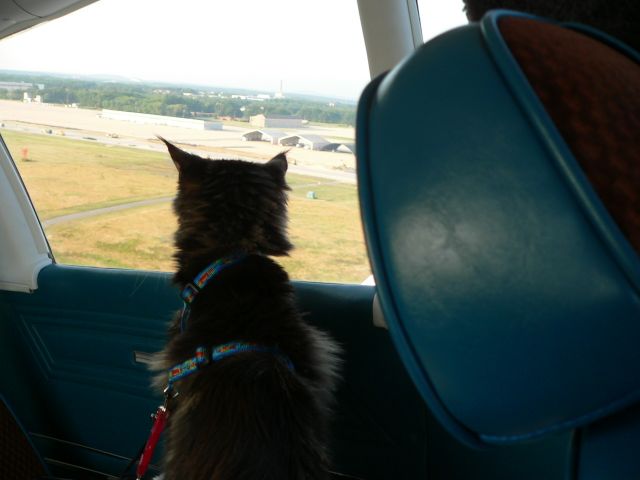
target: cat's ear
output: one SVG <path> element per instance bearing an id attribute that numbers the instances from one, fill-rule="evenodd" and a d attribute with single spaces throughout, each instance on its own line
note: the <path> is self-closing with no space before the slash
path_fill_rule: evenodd
<path id="1" fill-rule="evenodd" d="M 266 163 L 266 167 L 270 169 L 274 172 L 283 177 L 285 176 L 288 166 L 288 162 L 286 156 L 287 151 L 285 151 L 280 153 L 274 157 Z"/>
<path id="2" fill-rule="evenodd" d="M 167 147 L 169 153 L 178 171 L 179 172 L 183 172 L 188 166 L 191 163 L 194 156 L 180 149 L 162 137 L 158 136 L 156 137 L 163 142 Z"/>

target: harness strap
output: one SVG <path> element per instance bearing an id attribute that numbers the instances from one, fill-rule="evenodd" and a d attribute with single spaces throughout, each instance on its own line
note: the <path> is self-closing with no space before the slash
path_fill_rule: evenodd
<path id="1" fill-rule="evenodd" d="M 289 357 L 276 347 L 270 347 L 251 342 L 246 342 L 234 341 L 214 347 L 209 354 L 205 347 L 197 347 L 195 356 L 171 368 L 168 373 L 168 382 L 167 391 L 172 391 L 174 383 L 190 375 L 211 362 L 217 362 L 230 356 L 245 352 L 257 352 L 270 353 L 277 357 L 289 370 L 294 371 L 294 366 Z"/>
<path id="2" fill-rule="evenodd" d="M 211 263 L 196 276 L 192 282 L 187 284 L 183 289 L 180 295 L 183 301 L 183 306 L 180 319 L 181 333 L 186 329 L 186 323 L 190 313 L 191 305 L 197 295 L 206 285 L 209 281 L 225 269 L 241 261 L 248 255 L 244 253 L 236 253 L 231 255 L 221 258 Z"/>
<path id="3" fill-rule="evenodd" d="M 190 375 L 211 362 L 216 362 L 233 355 L 245 352 L 261 352 L 270 353 L 277 357 L 291 372 L 295 370 L 290 358 L 276 347 L 268 347 L 249 342 L 234 341 L 213 347 L 210 354 L 206 347 L 198 347 L 194 356 L 171 368 L 168 373 L 168 380 L 165 392 L 165 404 L 158 408 L 154 417 L 154 423 L 147 441 L 142 452 L 136 472 L 137 479 L 141 480 L 147 470 L 155 448 L 165 427 L 169 413 L 167 409 L 168 403 L 173 394 L 173 387 L 176 382 Z M 181 292 L 183 307 L 180 317 L 181 332 L 185 330 L 190 311 L 190 307 L 197 295 L 206 285 L 213 278 L 223 270 L 243 260 L 247 255 L 243 253 L 237 253 L 220 259 L 210 264 L 195 277 L 193 282 L 186 285 Z"/>

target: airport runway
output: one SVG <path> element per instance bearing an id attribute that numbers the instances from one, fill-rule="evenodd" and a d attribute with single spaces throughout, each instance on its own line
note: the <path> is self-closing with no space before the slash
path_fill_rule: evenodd
<path id="1" fill-rule="evenodd" d="M 100 118 L 99 111 L 44 104 L 32 104 L 13 101 L 0 100 L 0 122 L 4 123 L 4 128 L 31 133 L 48 134 L 104 144 L 158 151 L 166 151 L 164 146 L 156 139 L 156 135 L 160 135 L 179 144 L 183 148 L 199 155 L 214 158 L 240 158 L 250 160 L 265 160 L 282 151 L 283 147 L 265 142 L 241 142 L 241 134 L 255 127 L 244 128 L 225 125 L 222 131 L 202 131 L 178 127 L 141 124 L 125 121 Z M 288 156 L 292 173 L 329 179 L 351 184 L 356 183 L 354 154 L 314 151 L 298 148 L 292 148 Z M 327 138 L 353 139 L 353 129 L 338 127 L 310 127 L 299 133 L 319 134 Z"/>

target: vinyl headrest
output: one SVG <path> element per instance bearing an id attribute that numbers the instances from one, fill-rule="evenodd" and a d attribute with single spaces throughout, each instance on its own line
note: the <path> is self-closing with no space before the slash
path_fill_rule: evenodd
<path id="1" fill-rule="evenodd" d="M 357 150 L 361 205 L 368 247 L 384 313 L 397 349 L 423 397 L 445 426 L 461 440 L 470 443 L 510 443 L 581 425 L 640 400 L 640 261 L 623 217 L 639 219 L 640 212 L 605 179 L 605 191 L 613 192 L 632 214 L 614 214 L 600 199 L 598 155 L 591 156 L 595 169 L 580 163 L 586 155 L 560 122 L 571 124 L 574 114 L 584 117 L 575 126 L 579 144 L 588 137 L 593 144 L 616 145 L 620 138 L 608 119 L 602 126 L 574 104 L 562 105 L 564 120 L 556 120 L 553 102 L 567 102 L 575 82 L 561 68 L 562 82 L 544 82 L 546 73 L 520 64 L 527 55 L 536 57 L 536 49 L 550 46 L 538 37 L 561 32 L 554 41 L 559 50 L 594 44 L 606 51 L 592 69 L 624 68 L 627 82 L 640 86 L 640 68 L 637 54 L 606 36 L 586 28 L 567 29 L 547 21 L 514 12 L 500 11 L 488 14 L 481 23 L 455 29 L 425 44 L 394 70 L 370 83 L 360 99 L 357 124 Z M 602 71 L 578 87 L 585 98 L 600 98 Z M 622 128 L 625 144 L 638 172 L 639 135 L 628 136 Z M 640 112 L 640 94 L 628 100 Z M 561 83 L 564 95 L 555 96 L 553 83 Z M 517 47 L 515 40 L 532 36 L 529 44 Z M 621 156 L 614 152 L 609 157 L 614 165 Z M 533 24 L 536 31 L 519 32 Z"/>

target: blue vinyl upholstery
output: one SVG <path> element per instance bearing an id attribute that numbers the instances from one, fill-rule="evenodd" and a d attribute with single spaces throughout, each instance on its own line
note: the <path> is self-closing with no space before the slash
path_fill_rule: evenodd
<path id="1" fill-rule="evenodd" d="M 134 351 L 151 353 L 161 350 L 165 340 L 167 322 L 180 306 L 179 293 L 166 273 L 53 265 L 42 270 L 38 279 L 39 288 L 33 294 L 0 291 L 0 363 L 7 366 L 0 380 L 0 393 L 8 399 L 55 474 L 65 478 L 93 478 L 83 468 L 118 476 L 146 438 L 150 427 L 149 414 L 155 411 L 161 399 L 150 387 L 151 373 L 146 366 L 135 361 Z M 374 289 L 370 286 L 294 282 L 297 303 L 309 322 L 330 333 L 345 351 L 332 439 L 334 470 L 368 480 L 409 480 L 426 477 L 426 444 L 428 412 L 407 375 L 385 330 L 374 326 L 370 318 Z M 162 451 L 160 446 L 153 464 L 160 463 Z"/>
<path id="2" fill-rule="evenodd" d="M 595 194 L 576 161 L 509 52 L 496 23 L 501 16 L 519 14 L 504 11 L 491 13 L 479 24 L 465 26 L 435 38 L 387 74 L 373 81 L 360 98 L 357 123 L 357 150 L 361 205 L 368 247 L 382 305 L 395 345 L 417 388 L 440 422 L 458 439 L 469 444 L 504 444 L 527 440 L 591 423 L 640 400 L 640 260 Z"/>
<path id="3" fill-rule="evenodd" d="M 635 406 L 615 415 L 590 425 L 582 430 L 579 442 L 581 448 L 576 463 L 576 478 L 583 480 L 595 480 L 608 478 L 623 480 L 640 479 L 640 460 L 638 456 L 638 447 L 640 443 L 640 406 Z"/>

